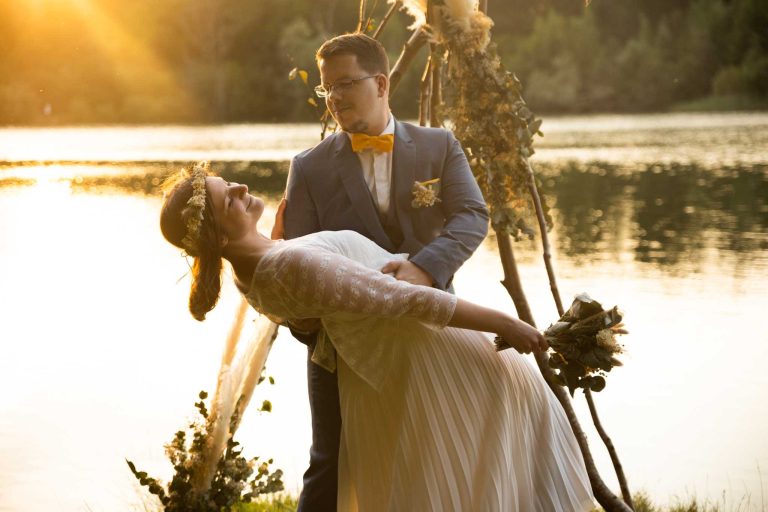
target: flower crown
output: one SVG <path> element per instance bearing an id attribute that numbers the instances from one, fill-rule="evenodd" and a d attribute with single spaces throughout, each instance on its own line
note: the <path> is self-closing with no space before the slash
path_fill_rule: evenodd
<path id="1" fill-rule="evenodd" d="M 186 210 L 189 211 L 188 218 L 186 225 L 186 234 L 181 243 L 189 254 L 198 252 L 198 248 L 201 226 L 204 219 L 204 215 L 206 192 L 206 178 L 210 172 L 210 163 L 205 160 L 196 164 L 191 171 L 185 171 L 191 179 L 192 195 L 187 202 Z"/>

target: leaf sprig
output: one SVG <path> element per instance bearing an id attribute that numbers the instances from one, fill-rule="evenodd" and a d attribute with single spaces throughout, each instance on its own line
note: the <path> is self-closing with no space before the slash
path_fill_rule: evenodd
<path id="1" fill-rule="evenodd" d="M 156 496 L 162 504 L 165 512 L 219 512 L 230 509 L 237 503 L 250 502 L 260 495 L 282 491 L 284 487 L 282 480 L 283 472 L 279 469 L 271 471 L 272 459 L 258 463 L 258 457 L 248 460 L 243 457 L 241 445 L 230 437 L 224 454 L 219 461 L 209 490 L 204 493 L 197 493 L 193 484 L 197 464 L 206 445 L 207 438 L 208 412 L 205 401 L 208 396 L 205 391 L 201 391 L 195 405 L 199 416 L 188 425 L 188 430 L 179 430 L 165 447 L 166 455 L 175 469 L 173 478 L 165 487 L 160 480 L 150 477 L 146 472 L 138 470 L 132 461 L 126 460 L 128 467 L 141 486 L 147 487 L 149 493 Z M 187 442 L 190 433 L 193 441 Z"/>

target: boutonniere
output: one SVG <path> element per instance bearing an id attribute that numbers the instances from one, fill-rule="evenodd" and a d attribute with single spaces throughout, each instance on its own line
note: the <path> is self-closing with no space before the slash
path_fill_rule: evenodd
<path id="1" fill-rule="evenodd" d="M 437 191 L 432 187 L 440 182 L 440 178 L 434 178 L 436 179 L 428 180 L 423 182 L 415 181 L 412 187 L 412 207 L 415 208 L 429 207 L 441 201 L 439 197 L 437 197 Z"/>

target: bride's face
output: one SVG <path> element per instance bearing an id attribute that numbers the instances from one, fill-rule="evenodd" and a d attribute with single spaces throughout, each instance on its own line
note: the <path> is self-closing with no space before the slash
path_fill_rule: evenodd
<path id="1" fill-rule="evenodd" d="M 212 204 L 215 218 L 221 229 L 222 233 L 230 241 L 238 240 L 248 233 L 253 231 L 264 210 L 264 204 L 261 199 L 249 194 L 247 185 L 226 181 L 219 177 L 206 177 L 206 188 Z"/>

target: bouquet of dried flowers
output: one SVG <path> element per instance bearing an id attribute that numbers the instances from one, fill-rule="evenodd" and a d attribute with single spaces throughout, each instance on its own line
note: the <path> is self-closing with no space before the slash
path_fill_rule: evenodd
<path id="1" fill-rule="evenodd" d="M 577 296 L 570 307 L 559 320 L 544 331 L 544 335 L 553 352 L 548 360 L 559 384 L 567 386 L 572 396 L 576 388 L 587 388 L 596 392 L 601 391 L 606 386 L 605 375 L 614 367 L 623 365 L 615 356 L 623 352 L 623 346 L 617 343 L 616 336 L 627 333 L 622 324 L 622 315 L 616 307 L 605 311 L 601 304 L 584 293 Z M 496 338 L 497 350 L 501 350 L 511 347 L 501 338 Z"/>

